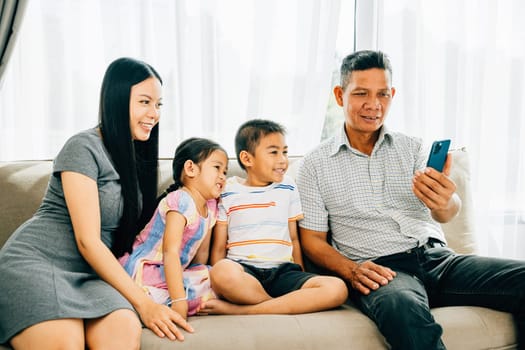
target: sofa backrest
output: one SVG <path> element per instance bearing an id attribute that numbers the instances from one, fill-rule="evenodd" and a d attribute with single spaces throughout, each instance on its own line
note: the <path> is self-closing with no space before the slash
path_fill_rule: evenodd
<path id="1" fill-rule="evenodd" d="M 0 192 L 2 196 L 0 203 L 0 248 L 15 229 L 34 214 L 41 202 L 52 170 L 52 160 L 40 161 L 0 162 Z M 453 151 L 454 160 L 451 177 L 456 182 L 458 195 L 462 198 L 463 206 L 459 215 L 449 223 L 443 226 L 449 245 L 459 253 L 471 253 L 475 251 L 475 245 L 473 233 L 473 221 L 472 202 L 469 182 L 470 178 L 468 156 L 465 150 Z M 172 182 L 172 159 L 160 159 L 159 164 L 159 193 L 165 190 Z M 228 176 L 236 176 L 245 177 L 245 173 L 240 167 L 235 159 L 230 159 L 229 163 Z M 300 162 L 301 157 L 290 158 L 289 174 L 294 178 Z"/>

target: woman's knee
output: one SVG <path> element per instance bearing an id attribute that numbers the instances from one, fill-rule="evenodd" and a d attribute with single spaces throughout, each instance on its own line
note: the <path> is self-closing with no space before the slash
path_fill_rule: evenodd
<path id="1" fill-rule="evenodd" d="M 86 321 L 86 340 L 87 344 L 90 349 L 113 349 L 117 348 L 128 349 L 140 349 L 140 345 L 142 332 L 142 326 L 138 317 L 132 310 L 126 309 L 119 309 L 99 319 Z"/>

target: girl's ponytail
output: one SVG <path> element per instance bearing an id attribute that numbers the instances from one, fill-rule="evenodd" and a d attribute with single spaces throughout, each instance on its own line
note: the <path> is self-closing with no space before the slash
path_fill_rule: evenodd
<path id="1" fill-rule="evenodd" d="M 173 179 L 174 182 L 159 196 L 157 202 L 159 202 L 171 192 L 184 186 L 183 179 L 184 165 L 186 161 L 190 160 L 197 165 L 207 159 L 214 151 L 219 150 L 226 154 L 226 151 L 218 144 L 210 140 L 203 138 L 189 138 L 179 144 L 175 152 L 175 153 L 172 165 Z"/>

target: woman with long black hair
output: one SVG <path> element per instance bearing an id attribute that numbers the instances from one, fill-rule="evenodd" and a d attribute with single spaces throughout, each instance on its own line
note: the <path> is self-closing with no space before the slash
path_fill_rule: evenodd
<path id="1" fill-rule="evenodd" d="M 0 278 L 2 285 L 0 296 L 0 343 L 9 342 L 16 349 L 101 349 L 140 349 L 141 322 L 159 336 L 182 340 L 183 336 L 177 325 L 189 331 L 193 331 L 182 317 L 165 305 L 156 304 L 135 284 L 116 259 L 130 250 L 136 235 L 154 212 L 157 188 L 158 124 L 162 102 L 162 81 L 158 73 L 148 64 L 131 58 L 120 58 L 111 63 L 105 74 L 100 95 L 99 123 L 97 127 L 79 133 L 68 140 L 54 161 L 53 170 L 43 202 L 33 217 L 19 227 L 0 251 Z"/>

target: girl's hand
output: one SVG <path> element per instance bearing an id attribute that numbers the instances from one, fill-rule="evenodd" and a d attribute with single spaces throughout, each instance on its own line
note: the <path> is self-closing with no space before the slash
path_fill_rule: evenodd
<path id="1" fill-rule="evenodd" d="M 183 329 L 191 333 L 194 331 L 190 324 L 177 312 L 176 312 L 169 307 L 165 305 L 158 304 L 151 300 L 149 300 L 146 304 L 137 309 L 144 325 L 154 332 L 158 336 L 162 338 L 167 337 L 171 340 L 177 340 L 184 341 L 184 336 L 180 329 L 176 326 L 178 325 Z M 186 304 L 187 309 L 187 302 L 179 303 L 177 304 Z"/>
<path id="2" fill-rule="evenodd" d="M 178 313 L 180 315 L 185 319 L 187 319 L 188 309 L 188 302 L 185 300 L 180 300 L 182 301 L 175 302 L 171 304 L 171 309 Z"/>

